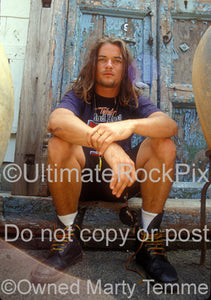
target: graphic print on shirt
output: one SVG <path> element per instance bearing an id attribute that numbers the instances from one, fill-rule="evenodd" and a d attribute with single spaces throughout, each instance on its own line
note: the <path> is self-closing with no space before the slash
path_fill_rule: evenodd
<path id="1" fill-rule="evenodd" d="M 106 123 L 120 121 L 122 120 L 122 114 L 117 115 L 117 110 L 113 109 L 115 108 L 103 107 L 96 107 L 95 110 L 94 114 L 93 121 L 99 123 Z"/>

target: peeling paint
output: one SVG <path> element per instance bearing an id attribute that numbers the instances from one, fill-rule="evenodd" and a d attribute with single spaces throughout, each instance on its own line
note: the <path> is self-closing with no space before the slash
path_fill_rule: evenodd
<path id="1" fill-rule="evenodd" d="M 186 182 L 193 182 L 193 173 L 192 171 L 195 167 L 196 171 L 199 167 L 202 170 L 206 170 L 208 167 L 208 160 L 205 155 L 205 153 L 207 146 L 205 139 L 202 132 L 198 116 L 196 109 L 192 108 L 175 108 L 173 111 L 174 115 L 173 116 L 177 123 L 179 130 L 178 135 L 174 138 L 177 148 L 177 157 L 176 164 L 187 164 L 190 168 L 190 172 L 186 175 L 182 176 L 181 181 Z M 198 172 L 195 177 L 196 182 L 200 177 L 200 173 Z"/>
<path id="2" fill-rule="evenodd" d="M 142 76 L 141 80 L 151 85 L 152 77 L 152 61 L 151 48 L 148 43 L 149 37 L 149 32 L 151 32 L 151 19 L 148 15 L 144 17 L 144 12 L 139 10 L 135 11 L 143 4 L 136 2 L 130 8 L 130 10 L 125 10 L 128 5 L 128 1 L 118 1 L 113 3 L 115 9 L 114 12 L 107 8 L 111 7 L 111 1 L 102 1 L 100 6 L 99 3 L 94 7 L 90 7 L 91 2 L 89 1 L 77 2 L 77 5 L 74 5 L 75 1 L 71 0 L 68 24 L 68 30 L 66 44 L 63 78 L 63 83 L 62 92 L 64 92 L 70 85 L 72 81 L 76 79 L 83 64 L 86 50 L 89 45 L 89 41 L 104 35 L 113 35 L 118 36 L 125 40 L 130 48 L 133 56 L 138 58 L 137 64 Z M 126 23 L 128 24 L 127 31 L 122 30 L 122 25 Z M 75 25 L 72 20 L 75 18 Z M 87 7 L 83 6 L 87 3 Z M 99 11 L 99 15 L 95 14 Z M 115 16 L 110 15 L 115 13 Z M 149 11 L 149 4 L 147 8 Z"/>
<path id="3" fill-rule="evenodd" d="M 55 22 L 54 26 L 55 24 L 54 31 L 55 29 L 54 36 L 55 38 L 54 61 L 51 78 L 53 91 L 53 106 L 52 110 L 56 106 L 57 102 L 60 97 L 61 93 L 60 84 L 61 86 L 61 80 L 63 73 L 63 64 L 64 46 L 66 35 L 66 22 L 67 22 L 66 18 L 64 19 L 65 14 L 66 16 L 66 6 L 65 2 L 62 2 L 61 5 L 60 9 L 60 13 L 56 15 Z"/>

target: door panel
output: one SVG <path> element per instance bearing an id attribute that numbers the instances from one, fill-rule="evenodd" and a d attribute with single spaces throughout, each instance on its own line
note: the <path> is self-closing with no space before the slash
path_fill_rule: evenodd
<path id="1" fill-rule="evenodd" d="M 194 54 L 197 46 L 203 34 L 211 23 L 211 6 L 209 2 L 204 10 L 197 0 L 191 1 L 169 0 L 161 2 L 160 9 L 160 49 L 159 47 L 160 62 L 159 66 L 160 74 L 160 103 L 161 109 L 175 119 L 178 125 L 179 133 L 174 139 L 177 149 L 177 164 L 187 164 L 191 171 L 185 176 L 180 177 L 180 184 L 182 181 L 182 189 L 174 190 L 172 197 L 191 197 L 200 198 L 200 185 L 198 189 L 196 183 L 193 194 L 189 194 L 189 186 L 194 186 L 192 175 L 192 170 L 200 168 L 203 170 L 207 165 L 208 161 L 204 154 L 207 146 L 202 132 L 197 112 L 195 107 L 194 96 L 192 86 L 192 66 Z"/>
<path id="2" fill-rule="evenodd" d="M 173 19 L 173 25 L 174 49 L 177 54 L 177 58 L 173 60 L 172 73 L 172 81 L 176 84 L 180 83 L 185 84 L 192 84 L 192 64 L 195 51 L 198 44 L 200 40 L 202 35 L 206 30 L 211 23 L 210 21 L 205 22 L 198 20 L 181 20 Z"/>
<path id="3" fill-rule="evenodd" d="M 77 77 L 84 63 L 87 52 L 94 41 L 101 37 L 113 35 L 113 36 L 120 37 L 127 42 L 133 56 L 136 60 L 141 75 L 137 79 L 137 81 L 143 81 L 151 85 L 152 77 L 152 54 L 151 56 L 152 48 L 148 41 L 151 30 L 151 16 L 149 16 L 149 8 L 141 11 L 127 8 L 122 4 L 122 7 L 118 8 L 116 7 L 112 8 L 101 6 L 85 5 L 76 4 L 74 9 L 72 9 L 74 0 L 71 1 L 68 20 L 66 46 L 62 87 L 63 94 L 67 90 Z M 75 22 L 74 25 L 73 18 Z"/>
<path id="4" fill-rule="evenodd" d="M 118 37 L 119 37 L 124 40 L 127 44 L 130 50 L 133 57 L 135 58 L 139 57 L 142 58 L 143 54 L 143 20 L 133 19 L 129 18 L 107 17 L 105 17 L 104 28 L 104 35 L 108 36 L 111 35 Z M 136 60 L 139 71 L 143 70 L 143 59 L 139 59 L 140 60 Z"/>
<path id="5" fill-rule="evenodd" d="M 133 57 L 135 58 L 138 70 L 137 75 L 136 82 L 142 81 L 146 83 L 151 87 L 153 78 L 152 73 L 152 44 L 148 43 L 151 31 L 151 17 L 149 14 L 149 10 L 145 11 L 124 10 L 123 8 L 119 9 L 115 8 L 113 9 L 105 7 L 98 7 L 78 5 L 73 13 L 78 16 L 78 20 L 74 27 L 74 31 L 67 35 L 66 46 L 67 54 L 65 54 L 65 59 L 63 77 L 63 93 L 75 81 L 85 61 L 87 53 L 91 45 L 99 38 L 105 36 L 113 36 L 122 38 L 127 44 Z M 134 134 L 132 141 L 132 146 L 135 146 L 140 141 L 141 137 Z M 68 33 L 73 28 L 72 19 L 72 11 L 70 10 L 68 29 Z M 147 97 L 149 94 L 149 89 L 146 89 Z M 68 59 L 70 55 L 73 59 Z"/>
<path id="6" fill-rule="evenodd" d="M 78 51 L 80 59 L 78 65 L 76 65 L 75 73 L 74 74 L 74 78 L 78 78 L 77 77 L 84 64 L 86 55 L 88 54 L 87 51 L 90 47 L 97 39 L 102 37 L 103 35 L 103 25 L 104 19 L 103 21 L 103 16 L 87 14 L 82 14 L 80 20 L 80 25 L 81 23 L 80 30 L 79 43 L 79 47 Z"/>

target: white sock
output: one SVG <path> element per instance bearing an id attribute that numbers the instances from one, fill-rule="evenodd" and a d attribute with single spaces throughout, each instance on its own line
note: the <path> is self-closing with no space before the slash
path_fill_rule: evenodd
<path id="1" fill-rule="evenodd" d="M 153 213 L 145 211 L 142 208 L 142 225 L 144 230 L 147 230 L 148 227 L 151 222 L 158 214 L 159 213 Z"/>
<path id="2" fill-rule="evenodd" d="M 59 220 L 67 227 L 67 226 L 71 226 L 74 222 L 76 216 L 78 212 L 77 211 L 74 213 L 61 216 L 58 215 Z"/>

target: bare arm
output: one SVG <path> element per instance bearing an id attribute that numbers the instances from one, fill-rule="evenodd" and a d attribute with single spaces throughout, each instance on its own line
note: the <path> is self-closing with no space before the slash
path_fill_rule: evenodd
<path id="1" fill-rule="evenodd" d="M 99 149 L 99 153 L 103 154 L 109 145 L 113 142 L 126 139 L 134 133 L 142 136 L 154 138 L 168 138 L 173 136 L 177 134 L 177 126 L 175 121 L 170 118 L 162 112 L 156 112 L 152 114 L 147 118 L 139 119 L 133 119 L 111 123 L 103 123 L 98 125 L 94 128 L 92 132 L 89 132 L 88 137 L 89 146 L 93 145 L 97 149 Z"/>
<path id="2" fill-rule="evenodd" d="M 162 112 L 156 112 L 152 114 L 147 118 L 134 120 L 134 133 L 144 136 L 154 138 L 168 138 L 176 135 L 177 133 L 177 125 L 175 121 Z"/>
<path id="3" fill-rule="evenodd" d="M 87 125 L 77 117 L 69 109 L 59 108 L 54 111 L 50 116 L 47 128 L 49 132 L 53 133 L 56 136 L 70 143 L 88 147 L 88 134 L 92 132 L 95 128 L 92 128 Z M 122 193 L 127 186 L 131 186 L 135 180 L 135 168 L 134 163 L 125 152 L 119 145 L 115 143 L 111 143 L 107 148 L 104 155 L 105 159 L 113 171 L 113 176 L 110 185 L 112 192 L 116 197 L 120 197 Z M 127 171 L 130 175 L 126 175 Z M 100 138 L 99 134 L 96 135 Z"/>
<path id="4" fill-rule="evenodd" d="M 73 144 L 77 144 L 83 146 L 89 147 L 87 136 L 92 130 L 92 128 L 90 127 L 82 121 L 76 116 L 75 116 L 73 112 L 67 109 L 63 108 L 58 108 L 51 114 L 47 127 L 48 131 L 50 132 L 61 139 Z"/>
<path id="5" fill-rule="evenodd" d="M 119 198 L 126 187 L 130 187 L 135 181 L 136 180 L 135 173 L 135 164 L 131 159 L 125 152 L 121 147 L 121 146 L 115 143 L 111 143 L 104 153 L 104 157 L 107 162 L 111 168 L 113 172 L 112 181 L 111 179 L 110 186 L 111 191 L 112 189 L 112 194 Z"/>

